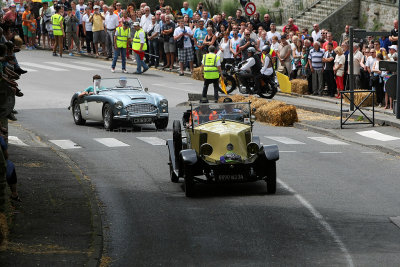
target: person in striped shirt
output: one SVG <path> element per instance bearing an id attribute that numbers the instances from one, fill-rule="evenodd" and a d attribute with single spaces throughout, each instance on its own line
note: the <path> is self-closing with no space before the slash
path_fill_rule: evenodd
<path id="1" fill-rule="evenodd" d="M 313 95 L 322 95 L 324 82 L 323 84 L 323 64 L 322 60 L 325 51 L 322 49 L 320 43 L 317 41 L 315 41 L 309 55 L 309 64 L 312 74 L 312 81 Z"/>

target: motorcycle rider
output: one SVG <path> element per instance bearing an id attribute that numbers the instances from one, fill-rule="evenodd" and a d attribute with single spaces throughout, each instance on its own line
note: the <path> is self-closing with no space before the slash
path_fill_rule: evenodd
<path id="1" fill-rule="evenodd" d="M 272 58 L 270 53 L 271 49 L 269 45 L 264 45 L 262 48 L 262 52 L 264 59 L 264 64 L 260 71 L 260 74 L 259 79 L 256 83 L 256 90 L 257 92 L 260 88 L 259 89 L 260 84 L 260 80 L 262 80 L 266 83 L 270 85 L 271 89 L 276 92 L 277 90 L 277 85 L 275 82 L 275 73 L 273 67 L 273 58 Z"/>
<path id="2" fill-rule="evenodd" d="M 253 78 L 255 83 L 255 87 L 254 90 L 256 90 L 260 87 L 259 85 L 261 73 L 260 73 L 262 66 L 262 64 L 261 59 L 259 55 L 256 55 L 256 50 L 254 47 L 250 47 L 247 49 L 248 57 L 245 64 L 241 67 L 239 73 L 238 72 L 238 77 L 241 83 L 241 84 L 245 85 L 248 91 L 250 91 L 249 84 L 247 81 L 252 78 Z"/>

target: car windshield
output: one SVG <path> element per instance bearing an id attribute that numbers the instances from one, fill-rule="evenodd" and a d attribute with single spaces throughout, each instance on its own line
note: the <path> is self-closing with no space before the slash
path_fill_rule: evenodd
<path id="1" fill-rule="evenodd" d="M 121 78 L 114 78 L 97 80 L 95 81 L 96 87 L 99 90 L 142 90 L 143 88 L 140 82 L 137 78 L 127 78 L 123 77 Z"/>
<path id="2" fill-rule="evenodd" d="M 208 103 L 204 104 L 191 104 L 191 117 L 189 123 L 194 125 L 194 126 L 216 120 L 226 120 L 235 121 L 243 123 L 250 124 L 250 103 Z"/>

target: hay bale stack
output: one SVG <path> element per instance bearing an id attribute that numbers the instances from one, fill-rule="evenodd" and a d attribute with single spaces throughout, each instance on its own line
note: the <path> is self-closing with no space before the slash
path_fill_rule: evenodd
<path id="1" fill-rule="evenodd" d="M 204 81 L 203 72 L 201 67 L 197 67 L 199 68 L 195 68 L 193 69 L 192 78 L 196 80 Z"/>
<path id="2" fill-rule="evenodd" d="M 294 93 L 303 95 L 308 93 L 308 82 L 307 80 L 299 79 L 295 79 L 291 81 L 291 92 Z"/>
<path id="3" fill-rule="evenodd" d="M 297 114 L 296 107 L 292 105 L 285 105 L 283 106 L 279 106 L 278 108 L 274 109 L 269 112 L 268 123 L 269 123 L 275 126 L 291 126 L 296 122 L 298 122 L 298 118 Z"/>
<path id="4" fill-rule="evenodd" d="M 361 93 L 354 93 L 354 104 L 358 106 L 369 93 L 368 92 L 365 92 Z M 364 102 L 361 106 L 364 107 L 368 107 L 372 106 L 374 100 L 375 102 L 376 102 L 376 96 L 375 99 L 373 99 L 372 95 L 370 95 Z M 350 93 L 345 93 L 348 97 L 343 96 L 344 102 L 350 104 L 350 102 L 348 98 L 350 98 Z M 355 91 L 364 90 L 366 89 L 355 89 Z"/>
<path id="5" fill-rule="evenodd" d="M 267 102 L 266 100 L 266 103 L 258 108 L 255 113 L 256 118 L 258 121 L 265 122 L 269 123 L 269 118 L 271 111 L 277 108 L 285 105 L 285 103 L 280 101 L 271 101 Z"/>

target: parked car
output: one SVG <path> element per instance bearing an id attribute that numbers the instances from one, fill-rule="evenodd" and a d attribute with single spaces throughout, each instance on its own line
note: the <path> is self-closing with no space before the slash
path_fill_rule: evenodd
<path id="1" fill-rule="evenodd" d="M 81 91 L 74 94 L 71 100 L 70 106 L 75 124 L 80 125 L 84 125 L 87 120 L 98 121 L 103 121 L 105 129 L 110 130 L 116 127 L 119 121 L 128 121 L 134 124 L 149 124 L 154 123 L 157 129 L 166 129 L 169 119 L 168 106 L 168 102 L 166 98 L 156 93 L 148 92 L 148 89 L 143 87 L 138 78 L 109 78 L 94 81 L 93 90 L 92 94 L 82 96 Z"/>
<path id="2" fill-rule="evenodd" d="M 184 136 L 182 135 L 181 124 L 179 120 L 173 121 L 173 138 L 168 140 L 170 176 L 172 182 L 178 182 L 180 177 L 184 178 L 184 186 L 186 197 L 192 197 L 195 193 L 196 183 L 232 183 L 251 182 L 259 180 L 265 180 L 267 185 L 267 193 L 272 194 L 276 193 L 276 162 L 279 158 L 279 151 L 277 145 L 262 145 L 258 136 L 253 136 L 253 125 L 255 118 L 250 107 L 250 103 L 223 103 L 207 104 L 191 104 L 191 108 L 184 113 L 183 120 Z"/>

